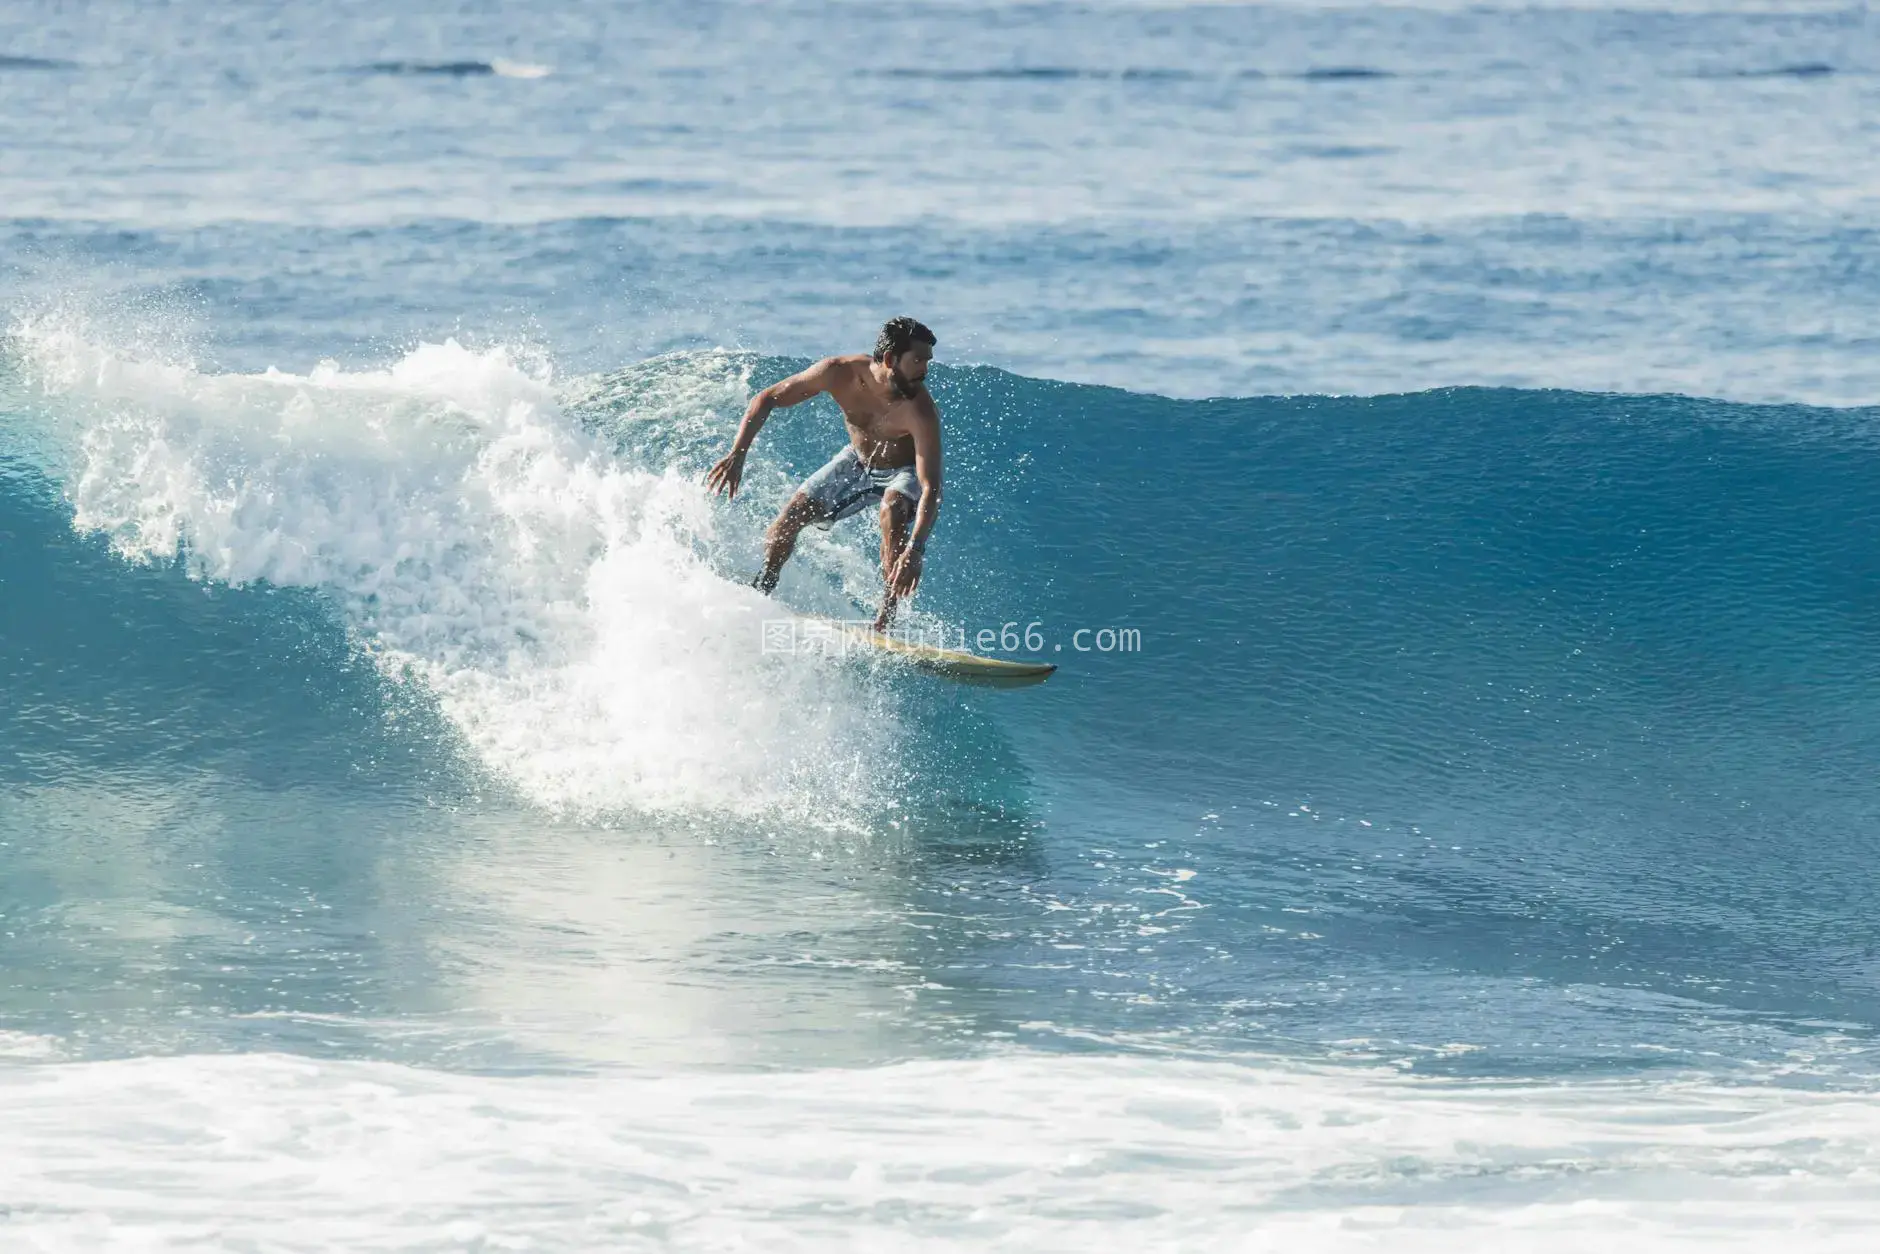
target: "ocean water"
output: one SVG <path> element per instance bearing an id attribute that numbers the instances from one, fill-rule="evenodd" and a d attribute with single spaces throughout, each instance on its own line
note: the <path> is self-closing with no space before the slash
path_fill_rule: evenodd
<path id="1" fill-rule="evenodd" d="M 0 1239 L 4 1250 L 1871 1250 L 1880 1222 L 1880 426 L 1880 18 L 1845 4 L 832 3 L 155 5 L 21 1 L 0 10 Z M 1061 664 L 1041 687 L 969 688 L 866 659 L 767 651 L 765 626 L 791 612 L 866 613 L 879 590 L 869 526 L 808 533 L 772 602 L 745 588 L 768 516 L 842 440 L 826 400 L 772 418 L 734 504 L 700 487 L 753 391 L 905 312 L 937 330 L 948 491 L 912 623 Z"/>

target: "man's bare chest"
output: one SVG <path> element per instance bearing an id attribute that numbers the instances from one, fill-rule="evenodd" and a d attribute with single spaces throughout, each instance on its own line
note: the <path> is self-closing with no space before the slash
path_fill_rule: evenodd
<path id="1" fill-rule="evenodd" d="M 890 440 L 909 437 L 912 433 L 911 422 L 915 415 L 912 403 L 902 399 L 882 400 L 864 395 L 835 397 L 848 426 L 859 433 L 878 440 Z"/>

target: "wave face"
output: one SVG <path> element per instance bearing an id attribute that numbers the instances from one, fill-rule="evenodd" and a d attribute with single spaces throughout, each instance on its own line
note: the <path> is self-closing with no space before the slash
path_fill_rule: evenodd
<path id="1" fill-rule="evenodd" d="M 1131 849 L 1141 793 L 1188 811 L 1184 865 L 1199 871 L 1194 940 L 1247 955 L 1250 925 L 1314 934 L 1326 965 L 1273 958 L 1305 1000 L 1314 975 L 1361 979 L 1409 966 L 1430 977 L 1493 978 L 1502 988 L 1591 986 L 1708 1003 L 1730 1015 L 1872 1027 L 1880 1014 L 1872 867 L 1880 704 L 1872 412 L 1749 407 L 1681 398 L 1467 390 L 1362 399 L 1292 398 L 1183 403 L 972 372 L 949 376 L 942 395 L 974 431 L 945 553 L 965 570 L 932 594 L 968 620 L 1042 620 L 1069 673 L 1023 713 L 1038 752 L 1097 801 L 1077 809 L 1112 852 Z M 1141 631 L 1140 653 L 1070 654 L 1072 629 L 1127 625 Z M 1469 1033 L 1484 1030 L 1466 1004 L 1446 1004 L 1441 1019 Z M 1259 980 L 1224 982 L 1259 1006 Z"/>
<path id="2" fill-rule="evenodd" d="M 946 514 L 912 623 L 996 653 L 1025 637 L 1063 668 L 1046 687 L 995 701 L 900 674 L 764 654 L 759 629 L 780 608 L 742 587 L 766 516 L 839 439 L 834 412 L 811 407 L 773 420 L 738 505 L 713 505 L 697 485 L 752 388 L 798 364 L 720 354 L 669 357 L 562 386 L 509 351 L 426 345 L 384 371 L 226 376 L 121 357 L 50 321 L 15 337 L 28 397 L 13 425 L 7 582 L 44 593 L 10 599 L 12 725 L 27 779 L 53 783 L 73 770 L 215 770 L 342 793 L 362 777 L 414 805 L 496 791 L 521 809 L 662 831 L 846 832 L 920 865 L 897 911 L 979 884 L 982 904 L 913 947 L 906 960 L 974 970 L 973 1012 L 992 1021 L 1235 1042 L 1389 1040 L 1492 1068 L 1659 1065 L 1663 1051 L 1767 1060 L 1804 1039 L 1862 1040 L 1880 1018 L 1871 864 L 1876 742 L 1870 414 L 1647 397 L 1467 390 L 1394 397 L 1176 401 L 974 370 L 941 370 L 933 383 L 950 431 Z M 865 525 L 807 538 L 778 595 L 786 607 L 861 614 L 877 586 Z M 1650 1045 L 1613 1044 L 1612 1031 L 1646 1005 L 1658 1021 Z M 1043 875 L 1057 916 L 1049 928 L 1018 927 Z M 1119 1003 L 1092 1008 L 1076 999 L 1084 978 L 1116 981 Z M 1388 992 L 1410 976 L 1447 991 L 1432 1004 Z M 1508 999 L 1532 1002 L 1534 1017 L 1508 1024 Z"/>

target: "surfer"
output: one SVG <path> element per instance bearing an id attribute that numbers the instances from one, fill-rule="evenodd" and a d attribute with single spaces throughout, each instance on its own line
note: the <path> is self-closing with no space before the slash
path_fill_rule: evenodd
<path id="1" fill-rule="evenodd" d="M 858 354 L 828 358 L 757 393 L 742 419 L 730 452 L 707 472 L 707 487 L 735 498 L 749 449 L 772 410 L 796 405 L 826 391 L 843 412 L 850 442 L 798 488 L 766 531 L 764 566 L 752 585 L 769 595 L 803 528 L 813 522 L 826 527 L 863 510 L 871 500 L 880 500 L 881 562 L 886 592 L 873 627 L 885 632 L 899 600 L 912 595 L 921 577 L 924 548 L 936 518 L 941 494 L 941 448 L 938 409 L 923 383 L 937 338 L 926 326 L 909 317 L 896 317 L 883 326 L 872 358 Z"/>

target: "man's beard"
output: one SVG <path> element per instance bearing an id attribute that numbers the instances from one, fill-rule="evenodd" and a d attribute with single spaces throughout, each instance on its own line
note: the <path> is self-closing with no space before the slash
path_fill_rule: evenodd
<path id="1" fill-rule="evenodd" d="M 898 369 L 891 368 L 890 372 L 892 388 L 899 399 L 909 399 L 917 395 L 919 385 L 903 376 Z"/>

